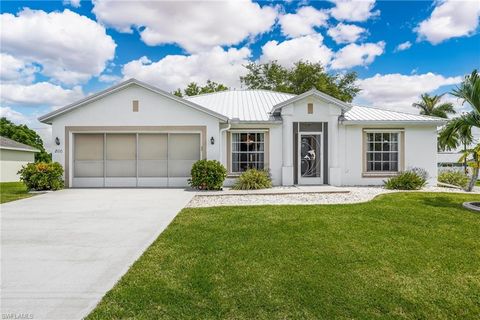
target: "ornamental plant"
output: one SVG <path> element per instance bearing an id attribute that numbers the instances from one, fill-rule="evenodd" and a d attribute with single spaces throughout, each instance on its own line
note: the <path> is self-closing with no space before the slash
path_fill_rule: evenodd
<path id="1" fill-rule="evenodd" d="M 191 177 L 188 181 L 191 187 L 201 190 L 221 190 L 223 186 L 224 181 L 227 175 L 227 171 L 223 165 L 219 161 L 215 160 L 199 160 L 193 164 L 191 171 Z"/>
<path id="2" fill-rule="evenodd" d="M 427 181 L 425 176 L 421 173 L 417 172 L 420 170 L 416 169 L 414 170 L 408 170 L 403 172 L 396 176 L 391 178 L 384 182 L 385 188 L 395 190 L 419 190 L 425 186 Z"/>
<path id="3" fill-rule="evenodd" d="M 272 187 L 272 182 L 268 171 L 262 170 L 258 170 L 253 168 L 247 170 L 240 175 L 237 179 L 232 188 L 238 190 L 250 190 L 270 188 Z"/>
<path id="4" fill-rule="evenodd" d="M 467 174 L 466 176 L 463 172 L 456 170 L 445 170 L 441 172 L 440 172 L 438 176 L 438 181 L 444 183 L 456 186 L 463 188 L 466 188 L 467 185 L 469 180 Z"/>
<path id="5" fill-rule="evenodd" d="M 62 166 L 57 162 L 52 163 L 40 162 L 35 163 L 30 163 L 22 167 L 22 169 L 17 173 L 20 174 L 20 180 L 23 181 L 29 190 L 58 190 L 64 188 L 63 173 L 64 171 Z"/>

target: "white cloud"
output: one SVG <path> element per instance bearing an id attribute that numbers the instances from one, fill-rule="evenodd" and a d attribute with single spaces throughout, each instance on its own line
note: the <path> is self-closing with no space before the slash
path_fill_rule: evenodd
<path id="1" fill-rule="evenodd" d="M 359 22 L 368 20 L 371 17 L 376 16 L 380 14 L 379 10 L 372 11 L 375 5 L 375 0 L 331 0 L 336 6 L 330 10 L 331 15 L 336 19 L 342 21 L 350 21 Z"/>
<path id="2" fill-rule="evenodd" d="M 30 121 L 29 120 L 24 114 L 15 110 L 10 107 L 2 106 L 0 109 L 0 117 L 5 117 L 9 120 L 15 123 L 20 124 L 26 124 Z"/>
<path id="3" fill-rule="evenodd" d="M 359 80 L 357 85 L 362 89 L 354 102 L 400 111 L 414 113 L 418 113 L 418 111 L 411 107 L 412 103 L 417 101 L 422 93 L 430 93 L 444 86 L 457 84 L 462 81 L 462 76 L 450 77 L 445 77 L 439 74 L 429 73 L 414 75 L 404 75 L 396 73 L 397 74 L 378 74 L 369 78 Z"/>
<path id="4" fill-rule="evenodd" d="M 41 65 L 43 74 L 59 81 L 70 84 L 86 81 L 92 76 L 100 74 L 104 69 L 108 60 L 113 59 L 116 45 L 112 38 L 106 34 L 104 27 L 92 20 L 67 9 L 62 12 L 46 12 L 39 10 L 24 9 L 16 16 L 7 12 L 0 16 L 2 51 L 27 63 L 35 62 Z"/>
<path id="5" fill-rule="evenodd" d="M 142 40 L 150 46 L 168 43 L 174 43 L 178 44 L 190 52 L 204 51 L 219 45 L 231 45 L 236 44 L 247 38 L 269 31 L 271 27 L 275 22 L 277 15 L 277 9 L 270 6 L 261 6 L 250 1 L 194 1 L 187 3 L 183 1 L 131 1 L 95 0 L 93 11 L 100 22 L 113 27 L 121 32 L 132 32 L 132 28 L 138 29 Z"/>
<path id="6" fill-rule="evenodd" d="M 323 37 L 319 34 L 314 35 L 309 35 L 279 42 L 275 40 L 267 42 L 262 48 L 262 54 L 260 58 L 260 62 L 266 62 L 276 60 L 282 65 L 288 67 L 292 66 L 294 62 L 301 60 L 313 62 L 320 62 L 327 67 L 333 54 L 331 50 L 323 44 Z"/>
<path id="7" fill-rule="evenodd" d="M 413 44 L 409 41 L 407 41 L 402 43 L 401 43 L 395 48 L 395 52 L 402 51 L 409 49 L 412 45 Z"/>
<path id="8" fill-rule="evenodd" d="M 480 5 L 477 0 L 465 0 L 461 1 L 447 0 L 442 1 L 438 1 L 434 10 L 429 18 L 421 22 L 415 30 L 418 34 L 419 40 L 426 40 L 433 44 L 437 44 L 454 37 L 458 37 L 467 36 L 473 34 L 479 25 Z"/>
<path id="9" fill-rule="evenodd" d="M 2 84 L 1 97 L 2 104 L 13 105 L 20 105 L 41 106 L 39 105 L 58 106 L 65 105 L 75 101 L 81 99 L 84 95 L 80 86 L 77 86 L 71 89 L 66 89 L 54 84 L 47 82 L 40 82 L 33 84 L 26 84 L 28 85 L 6 83 Z"/>
<path id="10" fill-rule="evenodd" d="M 345 69 L 350 68 L 356 66 L 365 66 L 373 62 L 376 57 L 381 55 L 384 51 L 385 46 L 385 42 L 381 41 L 377 43 L 355 44 L 353 43 L 346 46 L 336 52 L 333 60 L 331 64 L 331 69 Z"/>
<path id="11" fill-rule="evenodd" d="M 327 33 L 337 44 L 346 43 L 351 43 L 357 41 L 362 35 L 366 33 L 366 29 L 352 24 L 346 24 L 340 23 L 335 27 L 330 28 Z"/>
<path id="12" fill-rule="evenodd" d="M 33 82 L 35 78 L 35 74 L 39 69 L 32 64 L 31 63 L 27 63 L 17 58 L 5 53 L 0 53 L 0 79 L 2 83 L 12 82 L 15 83 L 29 83 Z"/>
<path id="13" fill-rule="evenodd" d="M 327 25 L 328 15 L 325 10 L 318 10 L 310 6 L 309 6 L 299 8 L 295 14 L 290 13 L 280 16 L 279 21 L 283 34 L 290 37 L 296 37 L 310 34 L 315 33 L 314 27 L 325 26 Z"/>
<path id="14" fill-rule="evenodd" d="M 109 83 L 114 83 L 119 81 L 120 79 L 121 81 L 121 77 L 116 75 L 103 74 L 99 76 L 98 79 L 100 82 Z"/>
<path id="15" fill-rule="evenodd" d="M 239 77 L 245 74 L 247 70 L 244 65 L 248 64 L 251 53 L 248 48 L 237 49 L 233 48 L 225 50 L 220 47 L 215 47 L 211 51 L 188 55 L 169 55 L 155 62 L 151 61 L 146 57 L 131 61 L 124 65 L 122 72 L 125 78 L 135 78 L 157 86 L 162 89 L 170 91 L 180 88 L 184 88 L 189 82 L 196 82 L 203 85 L 209 79 L 226 85 L 230 87 L 239 87 Z"/>
<path id="16" fill-rule="evenodd" d="M 81 5 L 81 0 L 65 0 L 63 1 L 64 5 L 71 5 L 72 7 L 79 8 Z"/>

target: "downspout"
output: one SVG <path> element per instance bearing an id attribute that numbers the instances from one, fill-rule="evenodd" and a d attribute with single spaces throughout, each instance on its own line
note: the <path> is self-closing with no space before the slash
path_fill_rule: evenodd
<path id="1" fill-rule="evenodd" d="M 222 160 L 223 142 L 222 137 L 223 139 L 223 133 L 231 128 L 231 125 L 230 120 L 227 120 L 227 127 L 220 129 L 219 133 L 220 143 L 219 155 L 220 163 Z"/>

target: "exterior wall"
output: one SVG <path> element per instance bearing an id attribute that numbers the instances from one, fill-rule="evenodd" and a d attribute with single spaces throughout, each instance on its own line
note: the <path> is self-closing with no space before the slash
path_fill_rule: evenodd
<path id="1" fill-rule="evenodd" d="M 60 144 L 53 149 L 53 161 L 57 161 L 65 167 L 65 144 L 66 140 L 65 133 L 65 127 L 95 126 L 104 127 L 139 126 L 143 127 L 150 126 L 206 126 L 206 159 L 219 159 L 220 149 L 219 129 L 220 127 L 218 119 L 205 113 L 138 86 L 133 85 L 73 110 L 54 119 L 52 125 L 52 142 L 57 136 L 60 140 Z M 139 112 L 133 112 L 132 106 L 132 100 L 139 100 Z M 73 166 L 69 165 L 70 186 Z M 73 159 L 71 146 L 68 151 L 69 159 Z M 212 145 L 210 141 L 212 136 L 216 142 Z M 69 141 L 73 141 L 70 133 Z"/>
<path id="2" fill-rule="evenodd" d="M 293 137 L 293 122 L 328 122 L 328 164 L 329 168 L 328 177 L 329 184 L 340 185 L 341 181 L 340 177 L 338 135 L 338 117 L 341 113 L 340 107 L 328 103 L 315 97 L 307 97 L 283 108 L 281 112 L 283 120 L 283 145 L 282 168 L 282 185 L 294 185 L 294 170 L 296 170 L 293 159 L 298 156 L 294 154 Z M 313 114 L 308 114 L 308 104 L 313 103 Z"/>
<path id="3" fill-rule="evenodd" d="M 0 182 L 12 182 L 19 181 L 19 176 L 17 173 L 21 168 L 24 165 L 28 163 L 34 162 L 34 153 L 32 152 L 22 151 L 16 150 L 0 149 Z"/>
<path id="4" fill-rule="evenodd" d="M 435 126 L 415 126 L 385 126 L 377 127 L 379 129 L 385 129 L 389 128 L 394 129 L 404 129 L 403 155 L 399 156 L 404 159 L 403 168 L 407 169 L 413 167 L 417 167 L 425 169 L 429 174 L 429 184 L 435 184 L 437 177 L 437 131 Z M 363 177 L 363 129 L 374 129 L 375 127 L 367 126 L 348 125 L 341 127 L 340 132 L 341 139 L 339 140 L 341 148 L 342 158 L 342 170 L 341 185 L 381 185 L 388 177 Z"/>

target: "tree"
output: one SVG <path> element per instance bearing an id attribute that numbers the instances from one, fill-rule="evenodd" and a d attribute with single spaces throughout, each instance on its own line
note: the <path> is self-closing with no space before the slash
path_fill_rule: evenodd
<path id="1" fill-rule="evenodd" d="M 30 146 L 38 149 L 40 152 L 35 154 L 35 162 L 51 162 L 51 155 L 47 153 L 43 145 L 43 142 L 39 135 L 33 130 L 29 128 L 25 125 L 17 125 L 13 123 L 4 117 L 0 118 L 0 135 L 10 139 Z"/>
<path id="2" fill-rule="evenodd" d="M 313 88 L 346 102 L 351 102 L 356 95 L 360 90 L 356 84 L 357 76 L 356 72 L 351 72 L 341 75 L 327 73 L 321 63 L 313 63 L 306 61 L 298 61 L 290 68 L 283 67 L 276 61 L 260 64 L 252 62 L 245 66 L 249 72 L 244 76 L 240 77 L 240 82 L 249 89 L 258 89 L 271 90 L 295 94 L 301 94 Z"/>
<path id="3" fill-rule="evenodd" d="M 456 113 L 454 109 L 453 104 L 449 102 L 439 103 L 443 95 L 435 95 L 431 96 L 427 93 L 421 94 L 421 101 L 412 104 L 412 106 L 420 109 L 420 114 L 423 115 L 434 116 L 442 118 L 448 118 L 448 114 L 454 114 Z"/>
<path id="4" fill-rule="evenodd" d="M 197 83 L 193 82 L 189 83 L 185 89 L 183 90 L 183 94 L 181 89 L 177 89 L 172 93 L 177 96 L 182 97 L 185 95 L 187 96 L 191 96 L 208 93 L 223 91 L 228 90 L 228 89 L 229 88 L 222 84 L 209 80 L 207 80 L 206 85 L 200 87 Z"/>
<path id="5" fill-rule="evenodd" d="M 464 132 L 470 132 L 471 137 L 471 128 L 474 127 L 480 128 L 480 76 L 475 68 L 472 73 L 466 76 L 463 82 L 452 91 L 451 94 L 463 100 L 462 104 L 467 103 L 472 107 L 471 111 L 463 114 L 460 116 L 449 121 L 442 131 L 440 137 L 440 141 L 451 142 Z M 479 169 L 473 170 L 472 178 L 467 190 L 471 191 L 478 177 Z"/>
<path id="6" fill-rule="evenodd" d="M 477 144 L 474 148 L 468 149 L 464 151 L 462 156 L 459 160 L 459 162 L 466 162 L 472 169 L 472 177 L 467 187 L 467 191 L 472 191 L 478 179 L 480 167 L 480 144 Z"/>

